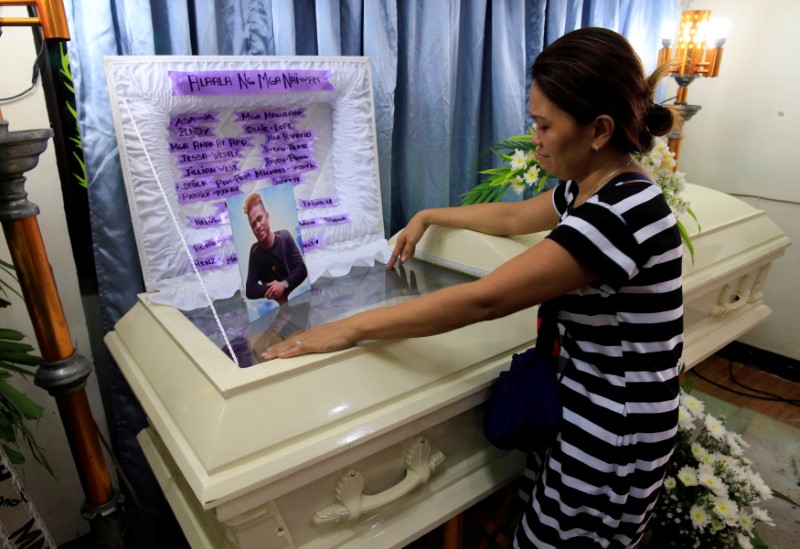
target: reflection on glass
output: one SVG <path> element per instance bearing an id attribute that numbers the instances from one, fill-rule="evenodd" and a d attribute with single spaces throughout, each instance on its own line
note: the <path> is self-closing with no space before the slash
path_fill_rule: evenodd
<path id="1" fill-rule="evenodd" d="M 259 362 L 258 355 L 269 346 L 311 327 L 343 318 L 361 311 L 394 304 L 450 286 L 476 280 L 472 276 L 412 259 L 404 266 L 388 271 L 380 263 L 370 267 L 353 267 L 348 275 L 337 278 L 320 278 L 312 286 L 310 291 L 250 323 L 245 307 L 239 294 L 228 299 L 215 302 L 217 312 L 241 367 L 247 367 Z M 188 319 L 227 354 L 227 348 L 209 307 L 185 313 Z"/>

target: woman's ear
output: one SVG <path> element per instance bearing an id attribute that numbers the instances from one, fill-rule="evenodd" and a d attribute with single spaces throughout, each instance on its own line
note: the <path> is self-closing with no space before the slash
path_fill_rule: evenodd
<path id="1" fill-rule="evenodd" d="M 609 115 L 600 115 L 593 122 L 594 129 L 593 142 L 593 148 L 602 149 L 610 141 L 615 129 L 615 122 Z"/>

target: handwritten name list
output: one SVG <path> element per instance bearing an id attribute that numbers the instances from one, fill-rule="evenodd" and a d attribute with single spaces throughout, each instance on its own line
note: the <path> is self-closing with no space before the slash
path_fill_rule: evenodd
<path id="1" fill-rule="evenodd" d="M 167 143 L 178 176 L 174 185 L 177 199 L 188 227 L 194 229 L 220 228 L 218 236 L 189 243 L 195 266 L 202 270 L 236 264 L 236 253 L 226 253 L 230 232 L 230 218 L 226 203 L 227 197 L 252 191 L 258 181 L 268 180 L 272 185 L 285 184 L 299 185 L 307 183 L 306 174 L 318 169 L 314 151 L 317 134 L 300 123 L 307 115 L 307 107 L 293 107 L 188 113 L 171 116 L 168 127 L 170 138 Z M 293 73 L 292 79 L 286 74 L 266 76 L 258 71 L 235 71 L 236 79 L 229 73 L 171 73 L 176 90 L 199 95 L 213 94 L 212 90 L 233 86 L 265 86 L 274 90 L 282 85 L 285 90 L 302 90 L 315 86 L 325 90 L 329 71 L 316 75 L 310 70 L 303 74 Z M 345 213 L 335 216 L 318 217 L 306 221 L 304 226 L 334 225 L 349 222 L 351 218 Z M 338 203 L 335 196 L 297 202 L 298 209 L 329 207 Z M 232 120 L 240 130 L 238 135 L 229 135 L 231 124 L 223 124 L 224 120 Z M 304 249 L 311 249 L 324 245 L 320 237 Z M 252 166 L 254 158 L 262 165 L 243 170 L 241 166 Z"/>

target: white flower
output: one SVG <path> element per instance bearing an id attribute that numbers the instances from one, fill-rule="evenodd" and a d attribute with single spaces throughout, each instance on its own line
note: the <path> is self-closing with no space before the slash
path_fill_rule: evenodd
<path id="1" fill-rule="evenodd" d="M 764 522 L 770 525 L 774 526 L 774 522 L 767 512 L 767 511 L 762 508 L 753 506 L 751 510 L 752 517 L 757 521 Z"/>
<path id="2" fill-rule="evenodd" d="M 512 170 L 515 171 L 523 170 L 527 166 L 526 151 L 520 149 L 516 149 L 511 158 L 510 165 Z"/>
<path id="3" fill-rule="evenodd" d="M 655 167 L 660 167 L 662 163 L 662 156 L 661 152 L 657 151 L 658 150 L 653 149 L 647 155 L 649 163 L 650 163 Z"/>
<path id="4" fill-rule="evenodd" d="M 714 466 L 713 468 L 714 459 L 711 454 L 705 453 L 702 458 L 703 462 L 698 465 L 698 474 L 714 475 Z"/>
<path id="5" fill-rule="evenodd" d="M 702 417 L 705 407 L 703 402 L 693 396 L 686 393 L 681 390 L 679 400 L 681 405 L 684 406 L 693 417 L 698 419 Z"/>
<path id="6" fill-rule="evenodd" d="M 698 484 L 698 480 L 697 473 L 695 469 L 689 466 L 685 466 L 679 470 L 678 475 L 678 479 L 686 486 L 695 486 Z"/>
<path id="7" fill-rule="evenodd" d="M 758 472 L 748 471 L 747 477 L 749 482 L 753 489 L 757 491 L 761 500 L 767 500 L 772 498 L 772 491 L 764 481 Z"/>
<path id="8" fill-rule="evenodd" d="M 734 441 L 743 449 L 749 448 L 750 444 L 745 441 L 741 435 L 735 432 L 729 431 L 729 434 Z M 747 461 L 744 457 L 741 461 Z M 744 465 L 750 465 L 748 462 Z"/>
<path id="9" fill-rule="evenodd" d="M 515 176 L 511 181 L 511 186 L 517 195 L 522 194 L 525 187 L 525 183 L 521 176 Z"/>
<path id="10" fill-rule="evenodd" d="M 743 534 L 737 532 L 736 536 L 737 542 L 741 549 L 752 549 L 753 546 L 749 537 Z"/>
<path id="11" fill-rule="evenodd" d="M 705 417 L 705 425 L 708 432 L 711 437 L 717 440 L 723 440 L 724 437 L 727 431 L 724 427 L 721 421 L 709 414 Z"/>
<path id="12" fill-rule="evenodd" d="M 725 437 L 725 441 L 729 447 L 731 455 L 737 457 L 743 455 L 743 449 L 733 437 L 728 433 Z"/>
<path id="13" fill-rule="evenodd" d="M 680 429 L 686 431 L 692 431 L 694 427 L 694 423 L 695 419 L 688 410 L 685 406 L 681 405 L 679 408 L 679 412 L 678 421 Z"/>
<path id="14" fill-rule="evenodd" d="M 699 461 L 708 453 L 706 449 L 700 444 L 695 442 L 691 444 L 691 451 L 693 456 Z"/>
<path id="15" fill-rule="evenodd" d="M 726 497 L 728 492 L 727 487 L 721 479 L 717 475 L 701 472 L 698 476 L 698 484 L 707 488 L 713 492 L 717 497 Z"/>
<path id="16" fill-rule="evenodd" d="M 654 144 L 651 150 L 663 155 L 669 150 L 667 142 L 663 138 L 659 136 L 654 139 Z"/>
<path id="17" fill-rule="evenodd" d="M 696 504 L 690 508 L 690 516 L 693 526 L 697 529 L 702 529 L 706 526 L 711 522 L 711 518 L 703 507 L 703 506 Z"/>
<path id="18" fill-rule="evenodd" d="M 537 158 L 536 151 L 532 149 L 528 150 L 525 154 L 526 163 L 530 164 L 537 161 Z"/>
<path id="19" fill-rule="evenodd" d="M 737 504 L 727 497 L 713 497 L 713 510 L 726 524 L 729 519 L 737 519 L 739 511 Z"/>
<path id="20" fill-rule="evenodd" d="M 666 490 L 672 490 L 676 487 L 677 483 L 674 477 L 669 476 L 664 479 L 663 485 Z"/>
<path id="21" fill-rule="evenodd" d="M 526 184 L 531 186 L 537 183 L 539 178 L 539 170 L 537 166 L 531 166 L 525 173 L 523 177 Z"/>
<path id="22" fill-rule="evenodd" d="M 751 516 L 747 513 L 741 513 L 739 517 L 739 523 L 743 529 L 747 532 L 751 532 L 755 524 Z"/>

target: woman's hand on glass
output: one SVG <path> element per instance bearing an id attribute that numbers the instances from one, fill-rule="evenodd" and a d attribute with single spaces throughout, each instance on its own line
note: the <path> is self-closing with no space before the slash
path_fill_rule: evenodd
<path id="1" fill-rule="evenodd" d="M 424 220 L 423 212 L 419 212 L 411 219 L 407 225 L 398 236 L 395 246 L 387 265 L 387 269 L 392 269 L 398 261 L 401 266 L 414 256 L 415 252 L 416 246 L 429 226 Z"/>
<path id="2" fill-rule="evenodd" d="M 289 358 L 306 354 L 329 352 L 346 349 L 355 346 L 357 342 L 352 330 L 348 327 L 346 320 L 321 325 L 296 334 L 279 343 L 270 346 L 259 355 L 260 360 L 267 361 L 277 358 Z"/>

